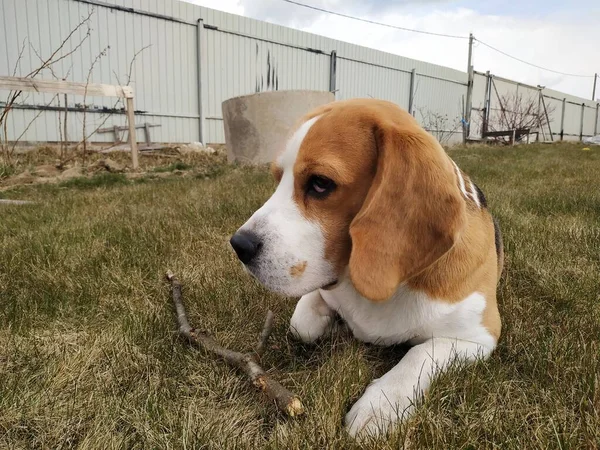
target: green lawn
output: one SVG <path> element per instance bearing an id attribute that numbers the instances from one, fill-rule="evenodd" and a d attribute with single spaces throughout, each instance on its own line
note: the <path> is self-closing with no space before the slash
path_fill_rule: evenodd
<path id="1" fill-rule="evenodd" d="M 0 193 L 5 197 L 35 200 L 37 205 L 14 206 L 0 205 L 0 448 L 217 448 L 353 448 L 342 427 L 343 415 L 372 378 L 380 375 L 403 354 L 403 348 L 381 349 L 356 342 L 345 333 L 335 332 L 313 347 L 297 344 L 287 334 L 287 325 L 296 301 L 270 294 L 244 274 L 228 244 L 228 238 L 270 194 L 274 185 L 266 169 L 222 167 L 194 176 L 131 181 L 121 177 L 63 185 L 27 187 Z M 504 326 L 501 342 L 489 361 L 450 371 L 435 383 L 421 408 L 388 442 L 373 443 L 373 448 L 564 448 L 596 448 L 600 446 L 600 148 L 582 152 L 580 144 L 550 146 L 534 145 L 515 148 L 470 148 L 451 151 L 452 158 L 481 186 L 503 230 L 506 250 L 506 270 L 498 292 Z M 263 366 L 273 369 L 273 376 L 302 397 L 308 414 L 294 421 L 281 416 L 237 371 L 177 339 L 168 286 L 162 277 L 169 268 L 182 280 L 191 322 L 211 332 L 224 345 L 243 351 L 252 348 L 268 308 L 276 313 L 276 325 Z"/>

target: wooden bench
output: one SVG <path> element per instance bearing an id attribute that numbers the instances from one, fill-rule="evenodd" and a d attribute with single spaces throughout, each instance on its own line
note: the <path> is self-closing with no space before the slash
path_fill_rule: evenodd
<path id="1" fill-rule="evenodd" d="M 121 139 L 120 134 L 123 131 L 128 131 L 130 127 L 120 126 L 115 126 L 111 127 L 103 128 L 97 130 L 97 133 L 101 133 L 114 132 L 114 141 L 116 145 L 123 142 Z M 143 123 L 145 124 L 136 124 L 135 129 L 143 128 L 145 131 L 145 138 L 147 146 L 152 144 L 150 133 L 150 128 L 155 127 L 159 127 L 162 125 L 156 124 Z"/>
<path id="2" fill-rule="evenodd" d="M 523 128 L 521 129 L 517 129 L 501 131 L 490 131 L 482 133 L 482 138 L 487 139 L 487 138 L 502 137 L 510 137 L 509 143 L 514 146 L 516 141 L 521 140 L 522 136 L 527 136 L 527 143 L 529 143 L 529 137 L 531 133 L 531 130 L 527 128 Z"/>

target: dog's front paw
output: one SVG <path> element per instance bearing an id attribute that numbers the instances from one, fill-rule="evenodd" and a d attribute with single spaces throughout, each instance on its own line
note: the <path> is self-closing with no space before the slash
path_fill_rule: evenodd
<path id="1" fill-rule="evenodd" d="M 297 309 L 290 322 L 290 331 L 294 337 L 305 343 L 312 343 L 322 336 L 329 328 L 331 324 L 331 317 L 314 314 L 306 314 L 304 312 Z"/>
<path id="2" fill-rule="evenodd" d="M 354 438 L 378 437 L 387 433 L 393 425 L 397 424 L 405 417 L 409 415 L 413 407 L 413 403 L 411 400 L 410 393 L 404 393 L 396 386 L 386 386 L 386 382 L 379 379 L 372 382 L 363 395 L 352 407 L 345 417 L 345 421 L 346 429 L 350 436 Z"/>
<path id="3" fill-rule="evenodd" d="M 293 336 L 305 343 L 312 343 L 326 333 L 331 326 L 333 313 L 328 307 L 322 299 L 318 291 L 316 291 L 302 297 L 299 301 L 293 314 L 290 323 L 290 331 Z"/>

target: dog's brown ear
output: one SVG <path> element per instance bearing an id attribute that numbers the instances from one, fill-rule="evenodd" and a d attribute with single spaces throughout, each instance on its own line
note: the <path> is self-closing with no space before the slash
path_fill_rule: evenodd
<path id="1" fill-rule="evenodd" d="M 351 223 L 350 230 L 352 248 L 349 265 L 351 280 L 359 293 L 371 301 L 384 301 L 392 295 L 401 283 L 422 272 L 452 248 L 463 226 L 465 219 L 465 204 L 460 195 L 451 161 L 433 138 L 421 130 L 402 130 L 394 123 L 377 125 L 374 130 L 377 149 L 377 164 L 375 176 L 362 208 Z"/>

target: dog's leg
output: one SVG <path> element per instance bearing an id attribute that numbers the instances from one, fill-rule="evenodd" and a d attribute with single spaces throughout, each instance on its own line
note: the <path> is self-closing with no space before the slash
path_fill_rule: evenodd
<path id="1" fill-rule="evenodd" d="M 367 435 L 376 436 L 383 434 L 393 425 L 408 417 L 414 407 L 414 402 L 420 398 L 430 385 L 433 376 L 443 370 L 456 359 L 473 360 L 479 357 L 486 357 L 494 350 L 474 342 L 443 338 L 433 338 L 410 349 L 400 362 L 391 370 L 380 378 L 372 381 L 362 396 L 352 407 L 346 416 L 345 421 L 349 434 L 354 437 Z"/>
<path id="2" fill-rule="evenodd" d="M 312 343 L 328 331 L 331 326 L 334 313 L 328 306 L 322 298 L 318 290 L 317 290 L 301 297 L 292 316 L 290 324 L 290 332 L 297 338 L 306 343 Z"/>

